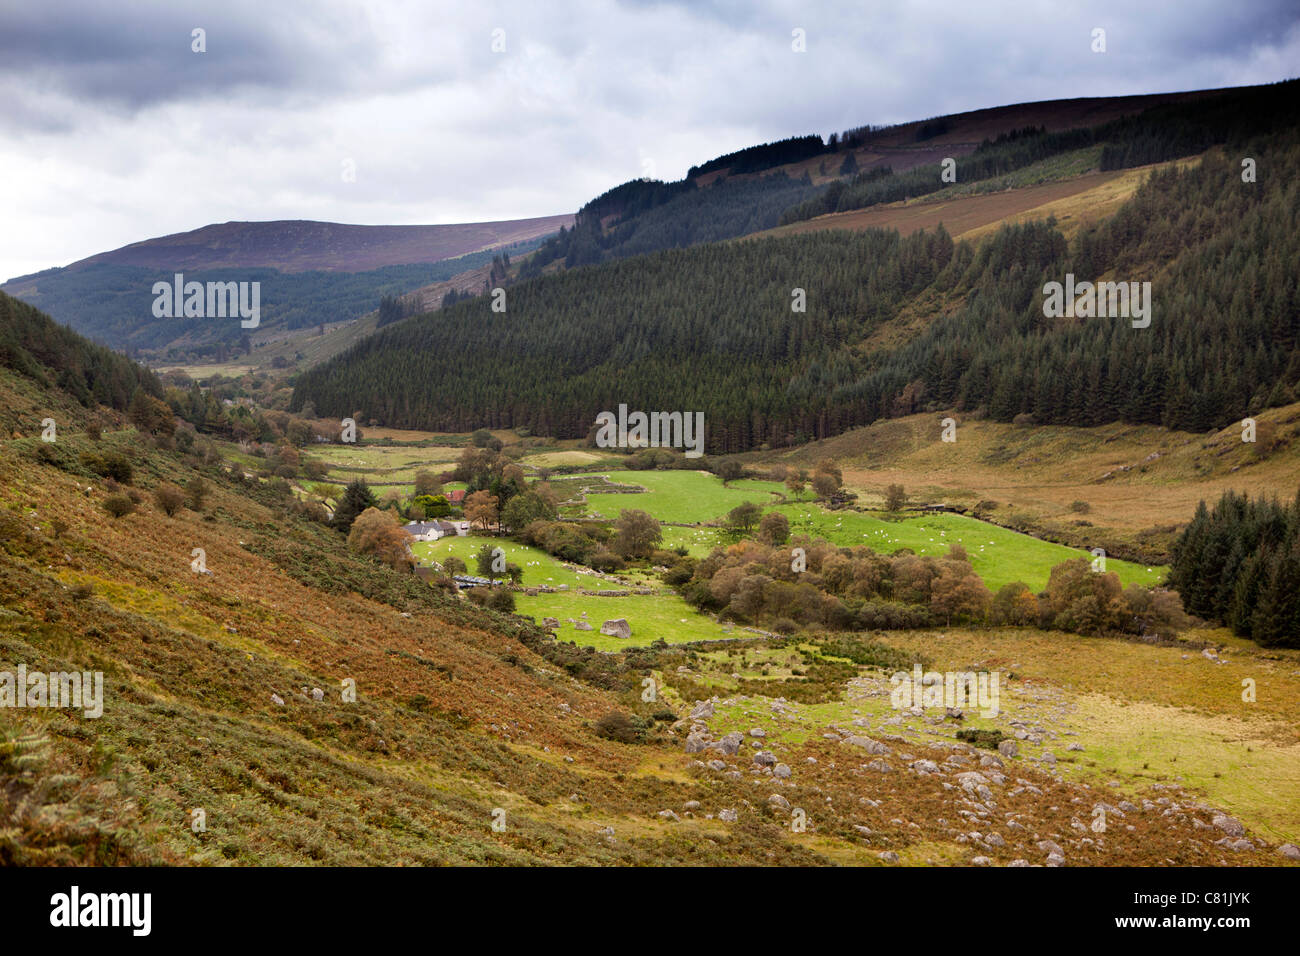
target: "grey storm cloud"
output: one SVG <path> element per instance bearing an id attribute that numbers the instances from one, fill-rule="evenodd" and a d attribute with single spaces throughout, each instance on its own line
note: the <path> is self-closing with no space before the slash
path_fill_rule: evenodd
<path id="1" fill-rule="evenodd" d="M 324 6 L 316 10 L 261 3 L 220 3 L 207 10 L 172 4 L 93 2 L 13 5 L 0 9 L 0 77 L 22 77 L 35 88 L 67 94 L 88 104 L 133 110 L 155 103 L 260 90 L 312 90 L 322 95 L 346 87 L 373 66 L 377 52 L 365 17 Z M 207 52 L 197 56 L 192 49 L 192 30 L 205 30 Z"/>
<path id="2" fill-rule="evenodd" d="M 747 0 L 570 0 L 565 2 L 384 0 L 153 2 L 68 0 L 0 5 L 0 209 L 17 227 L 0 236 L 0 280 L 146 238 L 233 219 L 307 218 L 360 223 L 425 223 L 518 218 L 572 211 L 600 192 L 640 175 L 677 179 L 693 164 L 759 142 L 1033 100 L 1145 93 L 1270 82 L 1300 75 L 1300 6 L 1292 0 L 1069 3 L 1053 0 L 986 2 Z M 1108 31 L 1105 56 L 1090 51 L 1094 27 Z M 191 30 L 205 29 L 207 53 L 191 53 Z M 793 30 L 806 36 L 806 53 L 792 51 Z M 357 175 L 344 182 L 339 170 L 350 162 Z M 506 48 L 493 52 L 495 30 Z"/>

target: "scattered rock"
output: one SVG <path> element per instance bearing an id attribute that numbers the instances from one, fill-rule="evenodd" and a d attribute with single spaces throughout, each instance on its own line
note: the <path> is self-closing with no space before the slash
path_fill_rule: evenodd
<path id="1" fill-rule="evenodd" d="M 870 738 L 859 736 L 850 736 L 843 741 L 846 743 L 855 746 L 863 748 L 867 753 L 875 755 L 887 755 L 891 753 L 890 749 L 884 744 Z"/>
<path id="2" fill-rule="evenodd" d="M 738 815 L 735 809 L 728 808 L 718 812 L 718 819 L 724 822 L 734 822 L 738 819 Z"/>
<path id="3" fill-rule="evenodd" d="M 312 688 L 311 693 L 312 699 L 319 702 L 323 700 L 324 696 L 324 691 L 320 688 Z"/>
<path id="4" fill-rule="evenodd" d="M 693 720 L 705 720 L 713 717 L 714 713 L 714 705 L 712 700 L 704 700 L 696 703 L 689 716 Z"/>
<path id="5" fill-rule="evenodd" d="M 627 639 L 631 637 L 632 633 L 630 625 L 626 619 L 611 619 L 602 623 L 600 630 L 601 635 L 612 636 L 623 639 Z"/>
<path id="6" fill-rule="evenodd" d="M 1212 825 L 1218 828 L 1231 837 L 1243 837 L 1245 833 L 1244 827 L 1240 822 L 1225 814 L 1219 813 L 1214 816 L 1212 820 Z"/>
<path id="7" fill-rule="evenodd" d="M 272 703 L 278 706 L 284 706 L 285 702 L 278 694 L 272 693 L 271 697 Z"/>
<path id="8" fill-rule="evenodd" d="M 975 791 L 982 785 L 986 786 L 990 781 L 985 775 L 977 771 L 967 771 L 956 775 L 955 779 L 966 791 L 971 792 Z"/>
<path id="9" fill-rule="evenodd" d="M 744 738 L 739 732 L 733 732 L 726 735 L 714 744 L 714 748 L 718 750 L 725 755 L 734 755 L 738 753 L 741 744 Z"/>
<path id="10" fill-rule="evenodd" d="M 1278 853 L 1289 859 L 1300 861 L 1300 848 L 1293 844 L 1287 843 L 1278 847 Z"/>
<path id="11" fill-rule="evenodd" d="M 1216 841 L 1216 845 L 1225 847 L 1238 852 L 1252 850 L 1256 847 L 1248 840 L 1239 838 L 1234 840 L 1232 837 L 1225 837 Z"/>
<path id="12" fill-rule="evenodd" d="M 788 799 L 779 794 L 771 794 L 767 801 L 769 805 L 783 810 L 787 810 L 791 809 L 791 805 Z"/>

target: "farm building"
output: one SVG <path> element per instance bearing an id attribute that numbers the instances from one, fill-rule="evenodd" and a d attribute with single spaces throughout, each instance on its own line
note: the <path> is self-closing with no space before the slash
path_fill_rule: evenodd
<path id="1" fill-rule="evenodd" d="M 404 527 L 415 541 L 435 541 L 448 534 L 455 534 L 457 529 L 449 523 L 436 521 L 420 522 L 408 522 Z M 445 529 L 443 525 L 450 526 L 450 531 Z"/>

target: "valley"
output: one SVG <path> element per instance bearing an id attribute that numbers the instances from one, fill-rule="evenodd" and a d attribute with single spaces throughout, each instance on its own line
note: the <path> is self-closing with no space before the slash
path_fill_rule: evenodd
<path id="1" fill-rule="evenodd" d="M 365 227 L 311 222 L 225 223 L 139 243 L 6 284 L 0 315 L 0 862 L 22 865 L 175 866 L 1290 866 L 1300 862 L 1300 391 L 1295 82 L 1265 86 L 1026 104 L 763 144 L 703 162 L 678 182 L 632 179 L 567 215 L 450 226 Z M 157 269 L 262 283 L 267 321 L 242 340 L 234 322 L 136 313 Z M 1150 324 L 1045 310 L 1046 289 L 1072 278 L 1149 284 Z M 45 702 L 15 707 L 10 666 L 103 674 L 104 713 L 93 720 Z M 699 454 L 606 438 L 599 410 L 619 407 L 674 410 L 704 423 Z M 994 700 L 924 696 L 970 679 Z M 961 174 L 954 184 L 929 175 L 951 153 Z M 1242 178 L 1246 149 L 1268 175 Z"/>
<path id="2" fill-rule="evenodd" d="M 51 830 L 35 816 L 5 839 L 10 859 L 72 861 L 94 846 L 101 862 L 440 862 L 754 861 L 927 864 L 1044 859 L 1038 843 L 1056 844 L 1070 864 L 1273 863 L 1269 850 L 1231 854 L 1214 847 L 1213 805 L 1245 823 L 1256 842 L 1294 841 L 1300 829 L 1293 805 L 1276 800 L 1300 775 L 1300 744 L 1295 735 L 1300 658 L 1290 651 L 1262 653 L 1220 631 L 1194 632 L 1167 648 L 1014 627 L 876 633 L 862 648 L 898 665 L 854 665 L 816 634 L 773 641 L 710 623 L 668 596 L 616 598 L 520 597 L 521 613 L 600 617 L 626 605 L 638 645 L 650 631 L 671 646 L 644 659 L 664 704 L 641 705 L 639 678 L 626 694 L 566 679 L 542 645 L 522 646 L 492 619 L 420 596 L 403 578 L 360 567 L 320 533 L 285 525 L 265 492 L 229 492 L 218 481 L 206 511 L 169 518 L 149 508 L 105 525 L 78 481 L 30 464 L 13 440 L 5 443 L 5 649 L 54 666 L 83 654 L 108 669 L 110 705 L 91 746 L 65 717 L 6 712 L 8 734 L 37 730 L 55 749 L 19 786 L 46 801 L 71 801 L 79 820 Z M 934 669 L 996 667 L 1009 673 L 998 719 L 899 713 L 888 704 L 888 673 L 907 659 Z M 604 740 L 587 729 L 611 707 L 697 709 L 701 694 L 716 699 L 710 716 L 661 725 L 646 744 Z M 717 740 L 736 730 L 791 769 L 789 778 L 752 773 L 749 757 L 682 754 L 691 727 L 707 726 Z M 1015 757 L 982 754 L 954 736 L 972 725 L 1024 736 Z M 969 815 L 941 785 L 971 771 L 988 780 L 992 801 L 971 792 Z M 212 758 L 253 794 L 211 789 L 206 762 Z M 1234 704 L 1242 674 L 1259 680 L 1259 705 L 1246 715 Z M 863 767 L 882 760 L 851 756 L 863 738 L 881 742 L 890 773 Z M 207 548 L 212 581 L 193 580 L 188 552 L 195 541 Z M 1076 829 L 1102 804 L 1116 808 L 1106 835 Z M 80 765 L 92 785 L 62 796 L 59 773 Z M 206 835 L 178 826 L 193 804 L 208 809 Z M 384 785 L 357 812 L 350 796 L 364 779 Z M 340 703 L 335 690 L 346 676 L 361 689 L 355 709 Z M 807 829 L 792 833 L 782 801 L 806 809 Z M 73 527 L 55 539 L 47 511 L 55 502 Z M 157 477 L 181 477 L 152 454 L 140 464 Z M 490 812 L 505 807 L 511 827 L 490 837 Z M 507 545 L 509 558 L 533 568 L 543 556 Z M 618 650 L 619 639 L 580 635 L 576 643 Z M 62 569 L 47 572 L 33 563 L 57 556 Z M 699 625 L 671 629 L 676 611 Z M 323 703 L 297 688 L 327 687 Z M 1219 649 L 1216 660 L 1197 648 L 1208 640 Z M 86 592 L 67 607 L 68 588 Z M 462 554 L 477 539 L 454 539 Z"/>

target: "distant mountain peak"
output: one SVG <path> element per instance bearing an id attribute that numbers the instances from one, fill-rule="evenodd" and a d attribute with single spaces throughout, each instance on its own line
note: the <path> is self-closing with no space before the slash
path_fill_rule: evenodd
<path id="1" fill-rule="evenodd" d="M 139 241 L 74 262 L 66 268 L 75 270 L 98 262 L 178 271 L 220 268 L 275 268 L 285 272 L 322 271 L 363 272 L 387 266 L 437 262 L 475 252 L 541 237 L 573 223 L 572 213 L 528 219 L 434 225 L 366 225 L 307 220 L 237 221 L 209 224 L 193 230 Z"/>

